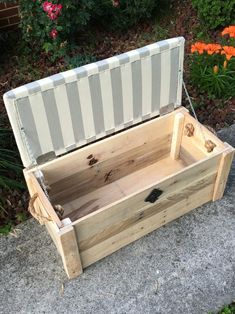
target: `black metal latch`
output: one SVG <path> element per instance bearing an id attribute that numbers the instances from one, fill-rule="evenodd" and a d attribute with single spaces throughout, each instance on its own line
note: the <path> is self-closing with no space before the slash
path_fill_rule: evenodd
<path id="1" fill-rule="evenodd" d="M 159 197 L 163 192 L 162 190 L 158 189 L 153 189 L 147 197 L 146 196 L 145 202 L 147 202 L 154 203 Z"/>

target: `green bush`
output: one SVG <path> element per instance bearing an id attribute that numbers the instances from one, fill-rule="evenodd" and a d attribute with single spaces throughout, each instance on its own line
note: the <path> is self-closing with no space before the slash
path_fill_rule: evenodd
<path id="1" fill-rule="evenodd" d="M 216 98 L 223 99 L 227 99 L 235 96 L 235 61 L 233 60 L 229 62 L 227 68 L 223 67 L 222 57 L 218 58 L 209 58 L 212 60 L 208 60 L 209 56 L 201 55 L 194 55 L 191 65 L 191 80 L 194 86 L 196 86 L 200 92 L 206 93 L 210 99 Z"/>
<path id="2" fill-rule="evenodd" d="M 235 23 L 235 0 L 192 0 L 192 3 L 194 7 L 198 12 L 199 16 L 203 21 L 205 23 L 206 27 L 210 29 L 214 29 L 221 26 L 224 26 Z"/>
<path id="3" fill-rule="evenodd" d="M 22 167 L 19 160 L 19 154 L 11 148 L 14 146 L 13 133 L 8 129 L 0 127 L 0 234 L 6 234 L 10 231 L 15 219 L 19 222 L 23 219 L 25 215 L 24 212 L 17 212 L 17 208 L 14 208 L 11 213 L 5 209 L 9 201 L 8 198 L 8 194 L 13 195 L 15 190 L 19 190 L 21 191 L 25 189 L 25 185 L 23 184 Z"/>
<path id="4" fill-rule="evenodd" d="M 95 13 L 95 21 L 102 24 L 106 29 L 117 31 L 123 31 L 134 25 L 143 19 L 149 19 L 153 14 L 155 10 L 161 11 L 169 6 L 170 0 L 116 0 L 111 1 L 103 0 L 97 0 L 95 8 L 94 7 Z"/>
<path id="5" fill-rule="evenodd" d="M 95 0 L 81 0 L 77 1 L 71 0 L 50 1 L 34 0 L 36 1 L 28 0 L 21 0 L 20 3 L 21 26 L 23 38 L 27 43 L 31 51 L 38 52 L 44 51 L 52 61 L 53 61 L 65 55 L 71 42 L 73 41 L 73 37 L 75 33 L 83 29 L 90 19 L 91 9 L 93 8 Z"/>
<path id="6" fill-rule="evenodd" d="M 84 27 L 89 27 L 89 23 L 95 24 L 95 27 L 100 26 L 112 30 L 126 30 L 142 19 L 149 19 L 155 10 L 162 11 L 171 0 L 79 0 L 51 0 L 47 1 L 39 0 L 20 0 L 20 9 L 21 21 L 20 25 L 22 30 L 23 38 L 29 48 L 29 52 L 36 52 L 36 56 L 40 52 L 44 51 L 49 58 L 53 61 L 66 55 L 69 50 L 70 45 L 74 43 L 74 35 L 87 29 Z"/>
<path id="7" fill-rule="evenodd" d="M 12 150 L 11 148 L 14 144 L 13 135 L 10 129 L 3 128 L 0 127 L 0 189 L 20 189 L 25 187 L 20 181 L 22 180 L 22 166 L 20 163 L 18 152 Z M 0 201 L 1 203 L 1 196 Z"/>

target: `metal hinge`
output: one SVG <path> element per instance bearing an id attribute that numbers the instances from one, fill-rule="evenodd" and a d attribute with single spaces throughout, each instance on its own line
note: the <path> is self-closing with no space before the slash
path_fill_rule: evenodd
<path id="1" fill-rule="evenodd" d="M 56 159 L 56 155 L 54 151 L 50 151 L 52 152 L 49 152 L 45 154 L 38 156 L 36 160 L 38 165 L 40 165 L 52 160 Z"/>
<path id="2" fill-rule="evenodd" d="M 161 116 L 165 115 L 175 110 L 175 108 L 174 103 L 172 103 L 170 104 L 160 108 L 159 113 L 160 117 Z"/>

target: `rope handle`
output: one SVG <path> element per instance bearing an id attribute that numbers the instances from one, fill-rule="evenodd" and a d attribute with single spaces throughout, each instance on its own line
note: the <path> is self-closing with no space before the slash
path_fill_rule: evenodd
<path id="1" fill-rule="evenodd" d="M 42 212 L 41 211 L 40 207 L 38 207 L 40 212 L 37 212 L 34 206 L 34 204 L 36 200 L 39 196 L 38 193 L 36 193 L 30 198 L 29 203 L 28 209 L 31 215 L 42 225 L 43 225 L 47 222 L 52 221 L 51 217 L 47 217 L 43 216 Z"/>
<path id="2" fill-rule="evenodd" d="M 204 141 L 204 145 L 208 153 L 212 152 L 216 146 L 216 144 L 210 140 L 208 139 L 206 139 L 206 137 L 203 131 L 201 124 L 199 123 L 199 125 L 200 131 Z M 189 103 L 194 116 L 197 121 L 199 122 L 199 121 L 195 111 L 190 97 L 184 81 L 183 82 L 183 86 L 187 99 Z M 189 137 L 193 136 L 194 130 L 193 124 L 189 123 L 185 126 L 185 135 L 189 136 Z M 206 127 L 213 133 L 215 133 L 214 129 L 213 132 L 211 127 L 205 126 Z"/>
<path id="3" fill-rule="evenodd" d="M 37 198 L 39 198 L 39 197 L 38 193 L 36 193 L 30 198 L 29 203 L 28 209 L 31 215 L 42 225 L 44 225 L 46 222 L 53 221 L 51 217 L 50 216 L 46 217 L 42 214 L 40 207 L 39 206 L 39 211 L 41 212 L 37 212 L 34 206 L 34 204 Z M 56 205 L 55 204 L 54 209 L 60 219 L 63 219 L 64 210 L 62 206 L 60 205 Z"/>

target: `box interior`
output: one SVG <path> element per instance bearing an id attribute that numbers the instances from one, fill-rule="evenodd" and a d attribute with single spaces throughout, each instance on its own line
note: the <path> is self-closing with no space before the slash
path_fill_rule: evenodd
<path id="1" fill-rule="evenodd" d="M 176 157 L 172 157 L 172 153 L 173 145 L 176 145 L 173 139 L 173 129 L 175 133 L 175 121 L 177 111 L 159 118 L 151 120 L 147 122 L 93 144 L 87 146 L 65 156 L 41 166 L 41 169 L 50 188 L 50 200 L 53 205 L 60 204 L 64 210 L 63 218 L 70 218 L 72 222 L 77 220 L 97 210 L 109 205 L 146 188 L 147 186 L 154 185 L 165 177 L 175 173 L 223 149 L 223 143 L 218 140 L 213 134 L 206 130 L 206 136 L 210 136 L 216 143 L 216 148 L 209 154 L 204 146 L 204 136 L 201 131 L 201 126 L 191 116 L 184 112 L 184 120 L 179 133 L 180 138 L 177 140 L 179 147 L 179 152 Z M 184 132 L 186 123 L 193 123 L 195 129 L 193 137 L 186 136 Z"/>

